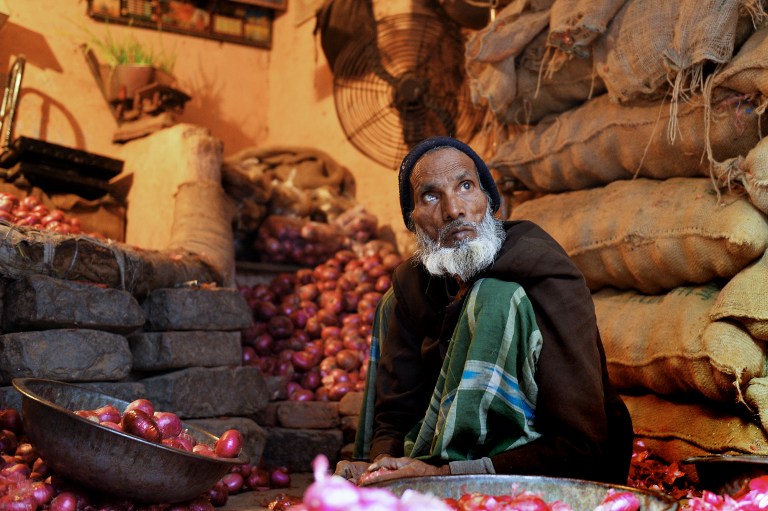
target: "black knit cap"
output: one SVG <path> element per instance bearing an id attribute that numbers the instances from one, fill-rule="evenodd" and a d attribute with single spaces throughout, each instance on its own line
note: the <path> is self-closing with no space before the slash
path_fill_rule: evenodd
<path id="1" fill-rule="evenodd" d="M 406 227 L 413 230 L 410 218 L 414 206 L 410 182 L 410 178 L 413 168 L 419 159 L 430 150 L 440 147 L 452 147 L 464 153 L 472 159 L 476 167 L 481 187 L 489 194 L 492 212 L 496 213 L 500 206 L 500 197 L 497 186 L 486 164 L 474 150 L 466 144 L 456 139 L 445 136 L 437 136 L 423 140 L 413 147 L 403 160 L 399 172 L 399 195 L 402 214 Z"/>

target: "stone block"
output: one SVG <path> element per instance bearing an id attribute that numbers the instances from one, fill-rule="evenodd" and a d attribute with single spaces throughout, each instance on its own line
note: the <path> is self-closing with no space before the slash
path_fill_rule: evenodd
<path id="1" fill-rule="evenodd" d="M 8 409 L 13 408 L 20 412 L 22 407 L 22 394 L 17 391 L 13 386 L 2 386 L 0 389 L 0 409 Z"/>
<path id="2" fill-rule="evenodd" d="M 91 390 L 103 393 L 130 403 L 135 400 L 146 396 L 146 390 L 144 385 L 140 382 L 126 381 L 124 382 L 79 382 L 75 384 Z"/>
<path id="3" fill-rule="evenodd" d="M 11 281 L 7 284 L 4 297 L 5 303 L 3 310 L 3 328 L 5 332 L 72 328 L 86 328 L 124 334 L 135 331 L 144 325 L 145 319 L 142 308 L 133 296 L 126 291 L 59 279 L 40 275 L 33 275 L 20 279 Z"/>
<path id="4" fill-rule="evenodd" d="M 289 380 L 285 376 L 271 375 L 265 377 L 268 390 L 269 400 L 272 401 L 281 401 L 286 400 L 288 396 L 287 391 L 287 384 Z"/>
<path id="5" fill-rule="evenodd" d="M 356 435 L 360 418 L 360 416 L 353 416 L 341 416 L 340 426 L 344 436 L 345 442 L 354 442 Z"/>
<path id="6" fill-rule="evenodd" d="M 264 427 L 273 427 L 278 425 L 277 411 L 281 403 L 275 402 L 269 402 L 265 407 L 256 414 L 252 416 L 253 420 L 258 424 Z"/>
<path id="7" fill-rule="evenodd" d="M 170 331 L 168 332 L 143 332 L 130 335 L 128 339 L 133 358 L 133 369 L 139 371 L 152 371 L 196 367 L 239 366 L 242 360 L 242 349 L 240 332 L 232 331 L 227 332 L 219 331 Z"/>
<path id="8" fill-rule="evenodd" d="M 278 422 L 282 427 L 296 429 L 319 429 L 338 428 L 340 424 L 338 408 L 338 403 L 334 402 L 314 401 L 286 401 L 279 404 L 277 411 L 277 416 Z"/>
<path id="9" fill-rule="evenodd" d="M 349 392 L 342 397 L 342 398 L 339 402 L 339 412 L 341 416 L 352 415 L 358 415 L 361 413 L 363 401 L 364 392 Z"/>
<path id="10" fill-rule="evenodd" d="M 252 416 L 265 407 L 268 401 L 266 385 L 261 372 L 257 367 L 188 368 L 140 380 L 147 390 L 147 398 L 152 401 L 157 409 L 174 412 L 183 419 L 219 417 L 223 415 L 230 416 Z"/>
<path id="11" fill-rule="evenodd" d="M 146 319 L 145 331 L 190 330 L 225 331 L 241 330 L 250 326 L 253 320 L 251 310 L 238 289 L 228 288 L 205 289 L 201 288 L 164 288 L 153 290 L 142 303 Z"/>
<path id="12" fill-rule="evenodd" d="M 354 454 L 354 442 L 350 443 L 345 443 L 340 450 L 339 457 L 340 460 L 355 461 L 360 461 L 355 459 Z"/>
<path id="13" fill-rule="evenodd" d="M 236 429 L 244 436 L 243 453 L 249 457 L 249 463 L 255 466 L 259 466 L 267 439 L 267 431 L 251 419 L 239 417 L 227 417 L 227 418 L 193 419 L 184 422 L 187 424 L 201 428 L 217 436 L 230 429 Z"/>
<path id="14" fill-rule="evenodd" d="M 0 335 L 0 383 L 10 383 L 13 378 L 22 377 L 32 377 L 58 380 L 67 382 L 86 381 L 117 381 L 126 377 L 130 372 L 132 359 L 127 339 L 123 336 L 104 331 L 84 329 L 59 329 L 53 330 L 18 332 Z"/>
<path id="15" fill-rule="evenodd" d="M 318 454 L 324 454 L 328 459 L 332 468 L 339 459 L 339 453 L 343 443 L 342 432 L 337 429 L 317 430 L 305 429 L 267 428 L 268 436 L 262 459 L 265 466 L 284 466 L 293 472 L 312 472 L 311 463 Z"/>

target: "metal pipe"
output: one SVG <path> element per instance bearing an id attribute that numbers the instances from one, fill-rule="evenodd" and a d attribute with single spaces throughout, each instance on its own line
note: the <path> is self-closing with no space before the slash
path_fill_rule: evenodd
<path id="1" fill-rule="evenodd" d="M 0 104 L 0 119 L 2 119 L 2 148 L 4 152 L 10 146 L 14 127 L 19 95 L 21 87 L 26 59 L 23 55 L 18 55 L 9 72 L 6 87 L 3 94 L 2 106 Z"/>

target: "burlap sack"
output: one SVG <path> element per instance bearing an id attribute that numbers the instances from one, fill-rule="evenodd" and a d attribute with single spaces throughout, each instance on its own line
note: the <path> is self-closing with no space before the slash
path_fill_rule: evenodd
<path id="1" fill-rule="evenodd" d="M 738 453 L 768 455 L 768 437 L 761 426 L 737 408 L 706 403 L 673 401 L 651 394 L 637 396 L 625 395 L 621 396 L 628 407 L 632 420 L 636 439 L 642 440 L 651 451 L 664 459 L 667 463 L 678 463 L 692 456 L 711 454 L 734 454 Z"/>
<path id="2" fill-rule="evenodd" d="M 601 188 L 546 195 L 514 206 L 509 219 L 531 219 L 547 231 L 561 244 L 583 273 L 592 291 L 608 286 L 654 294 L 686 284 L 709 282 L 718 277 L 731 278 L 751 262 L 762 255 L 768 246 L 768 220 L 745 197 L 726 191 L 719 199 L 708 178 L 673 178 L 665 180 L 638 179 L 629 181 L 617 181 Z"/>
<path id="3" fill-rule="evenodd" d="M 639 99 L 665 96 L 669 90 L 669 84 L 674 83 L 675 98 L 681 92 L 693 93 L 702 90 L 704 79 L 704 66 L 710 63 L 723 64 L 732 57 L 741 4 L 756 3 L 751 0 L 668 0 L 661 2 L 650 0 L 628 0 L 613 19 L 604 35 L 596 41 L 594 53 L 598 71 L 605 82 L 611 99 L 624 103 Z"/>
<path id="4" fill-rule="evenodd" d="M 581 57 L 591 56 L 591 46 L 595 39 L 604 33 L 609 23 L 624 4 L 626 0 L 557 0 L 552 4 L 549 27 L 548 45 L 555 47 L 567 53 L 573 53 Z"/>
<path id="5" fill-rule="evenodd" d="M 232 224 L 234 213 L 234 205 L 218 182 L 209 180 L 183 183 L 178 187 L 175 196 L 172 230 L 168 246 L 169 250 L 187 251 L 197 255 L 208 262 L 222 275 L 225 285 L 231 287 L 235 285 L 234 250 Z"/>
<path id="6" fill-rule="evenodd" d="M 757 93 L 768 97 L 768 61 L 764 58 L 768 50 L 768 24 L 763 23 L 747 40 L 732 59 L 719 71 L 713 76 L 713 86 L 718 87 L 725 87 L 749 95 Z"/>
<path id="7" fill-rule="evenodd" d="M 713 170 L 721 182 L 728 183 L 729 186 L 734 184 L 743 187 L 752 203 L 761 211 L 768 213 L 768 138 L 763 138 L 744 156 L 738 156 L 715 164 Z"/>
<path id="8" fill-rule="evenodd" d="M 752 379 L 746 389 L 746 400 L 754 412 L 755 410 L 764 430 L 768 430 L 768 378 L 763 377 Z"/>
<path id="9" fill-rule="evenodd" d="M 678 135 L 673 144 L 667 135 L 670 119 L 669 103 L 662 102 L 645 102 L 623 107 L 611 101 L 607 95 L 597 97 L 572 110 L 560 114 L 550 123 L 541 123 L 502 142 L 490 163 L 504 177 L 514 180 L 530 190 L 549 193 L 596 187 L 621 179 L 630 179 L 637 176 L 659 179 L 710 175 L 710 165 L 705 156 L 708 142 L 714 159 L 720 161 L 746 154 L 760 140 L 759 117 L 755 112 L 755 106 L 732 92 L 721 90 L 714 92 L 709 119 L 709 134 L 705 128 L 705 101 L 700 96 L 680 104 L 676 117 Z"/>
<path id="10" fill-rule="evenodd" d="M 497 116 L 504 124 L 535 124 L 547 115 L 564 112 L 577 106 L 589 99 L 605 92 L 605 86 L 601 78 L 594 72 L 591 54 L 584 58 L 553 51 L 546 44 L 549 33 L 546 28 L 528 45 L 519 57 L 516 71 L 517 77 L 517 87 L 516 96 L 502 116 Z M 555 58 L 560 58 L 563 62 L 556 62 Z"/>
<path id="11" fill-rule="evenodd" d="M 725 285 L 710 311 L 710 318 L 714 320 L 729 319 L 741 323 L 756 339 L 768 340 L 768 292 L 768 254 L 764 254 L 761 258 L 751 264 L 737 274 Z"/>
<path id="12" fill-rule="evenodd" d="M 467 77 L 473 104 L 480 106 L 487 105 L 491 112 L 500 118 L 504 117 L 510 104 L 517 94 L 516 86 L 515 59 L 523 50 L 547 25 L 549 18 L 549 8 L 538 11 L 526 11 L 527 2 L 516 0 L 505 7 L 499 12 L 495 20 L 485 28 L 474 33 L 466 42 L 465 61 Z"/>
<path id="13" fill-rule="evenodd" d="M 709 311 L 718 293 L 718 287 L 711 284 L 706 286 L 680 287 L 665 294 L 652 296 L 640 294 L 634 291 L 602 290 L 593 295 L 598 323 L 604 345 L 611 382 L 619 389 L 640 389 L 662 395 L 686 394 L 725 403 L 744 402 L 743 390 L 752 378 L 765 376 L 765 342 L 755 340 L 744 330 L 735 324 L 709 320 Z"/>

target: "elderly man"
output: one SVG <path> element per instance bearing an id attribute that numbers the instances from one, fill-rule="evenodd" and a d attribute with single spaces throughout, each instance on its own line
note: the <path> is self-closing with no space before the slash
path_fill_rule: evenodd
<path id="1" fill-rule="evenodd" d="M 412 476 L 462 474 L 528 474 L 567 477 L 626 484 L 634 434 L 627 409 L 609 382 L 591 295 L 581 274 L 561 247 L 546 233 L 530 221 L 503 222 L 493 217 L 500 205 L 499 192 L 485 163 L 469 146 L 451 137 L 434 137 L 417 144 L 404 159 L 399 174 L 400 201 L 405 225 L 417 235 L 418 252 L 394 271 L 393 286 L 381 302 L 374 327 L 374 349 L 366 397 L 370 406 L 362 412 L 356 455 L 374 463 L 341 461 L 335 472 L 362 484 Z"/>

